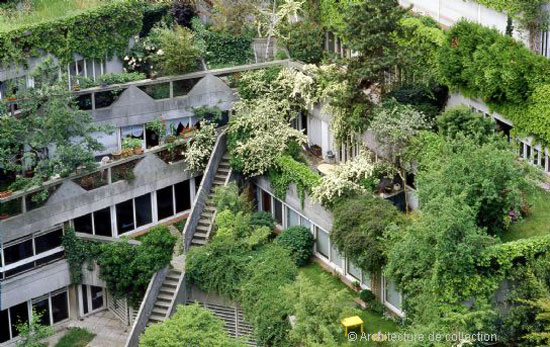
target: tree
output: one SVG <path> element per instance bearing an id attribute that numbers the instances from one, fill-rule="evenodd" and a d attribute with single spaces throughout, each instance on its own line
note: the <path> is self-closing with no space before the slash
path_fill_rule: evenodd
<path id="1" fill-rule="evenodd" d="M 309 228 L 301 226 L 293 226 L 288 228 L 275 238 L 275 243 L 287 248 L 291 251 L 291 255 L 294 259 L 297 266 L 304 266 L 308 264 L 313 253 L 313 248 L 315 241 L 313 236 Z"/>
<path id="2" fill-rule="evenodd" d="M 465 106 L 461 106 L 457 107 L 454 107 L 447 110 L 437 118 L 437 123 L 439 131 L 443 136 L 455 139 L 461 135 L 473 138 L 477 143 L 481 144 L 485 143 L 493 139 L 495 132 L 495 125 L 493 119 L 483 117 L 480 113 L 474 112 Z"/>
<path id="3" fill-rule="evenodd" d="M 201 51 L 196 44 L 194 33 L 189 29 L 176 24 L 172 29 L 164 27 L 155 27 L 150 35 L 156 36 L 160 47 L 156 53 L 154 59 L 155 63 L 159 65 L 158 71 L 164 75 L 174 75 L 181 74 L 193 71 L 197 69 Z"/>
<path id="4" fill-rule="evenodd" d="M 51 326 L 41 324 L 43 315 L 43 312 L 36 312 L 33 306 L 31 317 L 31 320 L 28 322 L 20 322 L 16 324 L 16 329 L 19 335 L 20 339 L 17 343 L 17 347 L 41 347 L 45 345 L 39 341 L 53 335 L 54 331 Z"/>
<path id="5" fill-rule="evenodd" d="M 216 347 L 223 347 L 232 345 L 223 328 L 223 321 L 218 318 L 211 312 L 204 308 L 200 307 L 198 303 L 190 305 L 179 305 L 174 315 L 166 321 L 149 326 L 141 336 L 139 342 L 140 346 L 149 347 L 163 346 L 170 347 L 188 346 L 200 345 Z"/>
<path id="6" fill-rule="evenodd" d="M 284 30 L 285 34 L 283 40 L 285 43 L 290 55 L 294 59 L 299 60 L 311 64 L 316 64 L 320 62 L 323 57 L 323 53 L 324 37 L 322 29 L 319 25 L 311 21 L 302 20 L 298 22 L 289 24 Z"/>
<path id="7" fill-rule="evenodd" d="M 205 122 L 194 136 L 191 144 L 184 154 L 184 158 L 189 170 L 195 172 L 201 172 L 205 169 L 210 157 L 216 141 L 216 130 L 214 124 Z"/>
<path id="8" fill-rule="evenodd" d="M 109 132 L 111 128 L 94 124 L 92 114 L 78 109 L 75 96 L 67 87 L 66 82 L 59 82 L 59 77 L 52 61 L 48 59 L 32 72 L 37 81 L 37 87 L 28 89 L 20 85 L 17 89 L 17 105 L 21 112 L 16 118 L 10 115 L 5 104 L 0 109 L 0 165 L 5 171 L 19 172 L 29 169 L 33 169 L 34 179 L 22 178 L 11 186 L 13 190 L 24 189 L 55 175 L 66 176 L 73 172 L 78 168 L 84 168 L 91 170 L 97 167 L 94 154 L 103 148 L 102 144 L 96 139 L 98 134 Z M 47 82 L 56 81 L 51 84 Z"/>
<path id="9" fill-rule="evenodd" d="M 386 261 L 384 253 L 385 245 L 383 241 L 384 232 L 391 226 L 400 226 L 403 222 L 400 212 L 388 201 L 370 194 L 360 196 L 339 201 L 333 208 L 333 227 L 331 233 L 331 240 L 338 250 L 347 256 L 355 265 L 368 272 L 378 273 Z"/>

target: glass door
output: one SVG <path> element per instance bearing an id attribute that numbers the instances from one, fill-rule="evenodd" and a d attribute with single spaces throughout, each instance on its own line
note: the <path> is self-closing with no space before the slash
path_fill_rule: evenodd
<path id="1" fill-rule="evenodd" d="M 105 292 L 104 288 L 96 286 L 88 285 L 79 285 L 80 299 L 80 312 L 81 316 L 84 316 L 93 313 L 102 309 L 105 307 Z"/>

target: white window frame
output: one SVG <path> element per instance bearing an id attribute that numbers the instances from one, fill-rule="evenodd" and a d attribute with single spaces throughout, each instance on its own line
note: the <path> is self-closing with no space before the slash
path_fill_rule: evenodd
<path id="1" fill-rule="evenodd" d="M 103 298 L 103 303 L 101 307 L 96 309 L 92 309 L 91 289 L 92 285 L 80 284 L 78 287 L 78 301 L 79 307 L 78 309 L 80 317 L 86 317 L 93 314 L 103 310 L 107 307 L 107 293 L 105 288 L 98 286 L 93 286 L 96 287 L 102 288 Z M 85 298 L 86 300 L 88 307 L 88 312 L 84 314 L 84 310 L 83 302 Z M 82 286 L 86 286 L 87 295 L 86 299 L 83 294 Z"/>

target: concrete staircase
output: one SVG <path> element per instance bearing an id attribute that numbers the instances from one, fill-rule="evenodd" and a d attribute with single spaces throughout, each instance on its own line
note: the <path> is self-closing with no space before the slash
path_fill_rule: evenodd
<path id="1" fill-rule="evenodd" d="M 256 342 L 253 336 L 253 327 L 244 320 L 244 315 L 241 309 L 237 307 L 227 306 L 217 304 L 201 302 L 198 300 L 198 304 L 214 313 L 214 315 L 224 321 L 224 328 L 229 337 L 238 340 L 241 344 L 249 346 L 257 346 Z M 187 304 L 192 304 L 195 302 L 188 299 Z"/>
<path id="2" fill-rule="evenodd" d="M 222 158 L 217 168 L 212 185 L 212 187 L 207 197 L 204 208 L 200 216 L 199 221 L 192 238 L 191 245 L 199 246 L 207 243 L 211 233 L 216 213 L 216 207 L 213 200 L 214 191 L 215 187 L 226 185 L 228 178 L 231 173 L 231 168 L 229 162 L 230 157 L 229 154 L 225 153 Z"/>
<path id="3" fill-rule="evenodd" d="M 148 326 L 155 323 L 165 321 L 168 316 L 168 312 L 176 294 L 176 292 L 180 278 L 182 275 L 182 271 L 173 268 L 169 269 L 163 282 L 149 318 L 147 325 Z"/>

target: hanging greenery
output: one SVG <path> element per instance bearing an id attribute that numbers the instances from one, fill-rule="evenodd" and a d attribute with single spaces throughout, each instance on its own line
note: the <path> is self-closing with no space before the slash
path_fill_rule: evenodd
<path id="1" fill-rule="evenodd" d="M 320 183 L 320 176 L 314 172 L 306 165 L 295 160 L 290 155 L 282 155 L 275 160 L 274 166 L 268 173 L 270 184 L 276 196 L 281 199 L 285 199 L 288 188 L 291 183 L 295 184 L 297 188 L 299 196 L 303 206 L 306 192 L 311 193 L 312 189 Z"/>
<path id="2" fill-rule="evenodd" d="M 145 5 L 142 0 L 125 0 L 110 3 L 73 16 L 22 26 L 10 31 L 0 32 L 0 63 L 25 63 L 28 58 L 41 56 L 46 52 L 53 55 L 64 63 L 72 62 L 74 53 L 82 55 L 86 59 L 100 59 L 111 58 L 115 55 L 123 55 L 128 46 L 130 38 L 140 32 Z"/>

